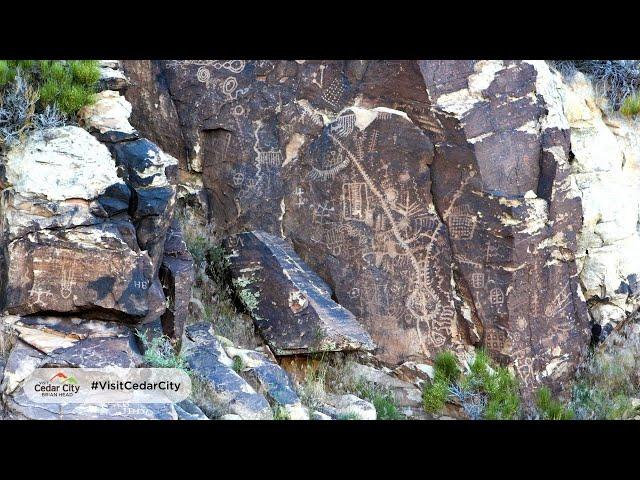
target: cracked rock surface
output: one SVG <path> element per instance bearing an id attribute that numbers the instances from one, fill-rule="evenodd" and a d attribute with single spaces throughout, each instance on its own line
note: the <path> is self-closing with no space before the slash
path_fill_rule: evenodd
<path id="1" fill-rule="evenodd" d="M 135 127 L 179 157 L 181 179 L 186 183 L 201 181 L 207 197 L 209 218 L 223 234 L 258 229 L 290 241 L 301 258 L 332 287 L 338 302 L 357 316 L 378 346 L 375 356 L 387 364 L 429 363 L 439 350 L 452 349 L 461 354 L 475 346 L 485 346 L 493 358 L 514 366 L 527 391 L 544 382 L 557 386 L 571 376 L 589 341 L 589 317 L 575 261 L 582 214 L 580 193 L 571 177 L 571 130 L 558 89 L 563 80 L 543 62 L 503 61 L 301 61 L 191 60 L 187 61 L 123 62 L 124 69 L 141 81 L 126 93 L 136 112 Z M 158 115 L 163 116 L 164 126 L 158 126 Z"/>

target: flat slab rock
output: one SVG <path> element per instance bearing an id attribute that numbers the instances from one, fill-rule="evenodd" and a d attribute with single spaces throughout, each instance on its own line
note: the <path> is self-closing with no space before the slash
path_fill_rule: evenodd
<path id="1" fill-rule="evenodd" d="M 16 339 L 7 359 L 0 390 L 8 419 L 168 419 L 178 419 L 178 413 L 172 404 L 44 404 L 33 402 L 24 394 L 23 384 L 37 368 L 60 366 L 75 368 L 101 368 L 109 366 L 128 368 L 143 366 L 143 359 L 136 345 L 133 331 L 125 325 L 115 322 L 96 321 L 77 318 L 39 317 L 4 317 L 3 322 L 13 333 Z"/>
<path id="2" fill-rule="evenodd" d="M 260 332 L 276 355 L 286 355 L 327 351 L 373 350 L 376 346 L 368 333 L 358 322 L 352 313 L 332 300 L 330 287 L 314 272 L 304 262 L 286 241 L 262 231 L 251 231 L 229 237 L 223 243 L 230 254 L 230 270 L 235 283 L 252 293 L 258 299 L 258 306 L 250 313 Z M 250 284 L 242 287 L 247 280 Z"/>
<path id="3" fill-rule="evenodd" d="M 199 378 L 194 388 L 201 388 L 204 392 L 200 399 L 196 402 L 207 416 L 217 418 L 227 414 L 235 414 L 246 420 L 265 420 L 272 419 L 273 415 L 268 402 L 264 396 L 258 393 L 241 377 L 232 368 L 233 361 L 228 357 L 220 343 L 210 329 L 211 324 L 201 323 L 186 327 L 186 340 L 183 351 L 190 368 Z"/>
<path id="4" fill-rule="evenodd" d="M 259 392 L 265 395 L 272 404 L 282 407 L 290 420 L 309 420 L 309 413 L 303 405 L 287 372 L 265 354 L 257 351 L 237 348 L 225 344 L 224 349 L 228 356 L 233 359 L 239 358 L 242 366 L 239 373 Z"/>

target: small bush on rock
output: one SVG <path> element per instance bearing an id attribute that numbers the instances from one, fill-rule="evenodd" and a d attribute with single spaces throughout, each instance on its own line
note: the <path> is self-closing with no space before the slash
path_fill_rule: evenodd
<path id="1" fill-rule="evenodd" d="M 392 392 L 383 388 L 361 380 L 356 386 L 355 393 L 360 398 L 370 401 L 375 407 L 378 420 L 401 420 L 406 418 L 399 410 Z"/>
<path id="2" fill-rule="evenodd" d="M 462 376 L 454 354 L 450 352 L 443 352 L 438 355 L 434 363 L 434 379 L 430 384 L 426 385 L 423 391 L 423 402 L 425 410 L 429 413 L 436 413 L 442 410 L 450 396 L 456 397 L 461 401 L 463 408 L 470 418 L 477 419 L 517 419 L 521 414 L 521 403 L 517 379 L 507 368 L 500 366 L 492 366 L 486 353 L 481 349 L 476 354 L 467 374 Z"/>
<path id="3" fill-rule="evenodd" d="M 628 96 L 624 99 L 620 108 L 620 113 L 627 117 L 633 117 L 637 116 L 640 112 L 640 93 L 635 93 Z"/>
<path id="4" fill-rule="evenodd" d="M 570 420 L 574 418 L 574 412 L 569 408 L 562 405 L 562 403 L 552 398 L 551 390 L 547 387 L 541 387 L 536 394 L 536 405 L 540 419 L 547 420 Z"/>
<path id="5" fill-rule="evenodd" d="M 608 336 L 604 344 L 594 350 L 577 375 L 577 382 L 574 387 L 571 407 L 577 419 L 630 419 L 638 414 L 638 408 L 634 406 L 634 399 L 640 398 L 640 323 L 631 323 L 623 326 Z"/>
<path id="6" fill-rule="evenodd" d="M 79 109 L 92 102 L 100 76 L 99 62 L 94 60 L 0 60 L 0 146 L 14 144 L 31 128 L 47 128 L 63 125 L 65 120 L 73 119 Z"/>
<path id="7" fill-rule="evenodd" d="M 156 337 L 149 341 L 142 332 L 136 332 L 144 347 L 144 360 L 150 367 L 161 368 L 174 368 L 188 371 L 187 361 L 181 355 L 176 353 L 170 339 L 164 335 Z"/>
<path id="8" fill-rule="evenodd" d="M 620 109 L 626 98 L 633 96 L 640 87 L 640 62 L 636 60 L 556 60 L 551 63 L 566 77 L 570 77 L 577 71 L 582 72 L 593 80 L 597 89 L 603 92 L 614 110 Z"/>

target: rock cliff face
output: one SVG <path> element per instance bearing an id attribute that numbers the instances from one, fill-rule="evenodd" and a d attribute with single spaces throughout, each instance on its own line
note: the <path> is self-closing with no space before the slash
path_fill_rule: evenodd
<path id="1" fill-rule="evenodd" d="M 543 381 L 558 389 L 570 378 L 590 339 L 590 320 L 582 286 L 590 299 L 595 298 L 588 274 L 596 257 L 583 259 L 591 217 L 591 198 L 579 184 L 580 144 L 572 139 L 578 125 L 565 113 L 571 88 L 543 62 L 503 61 L 187 61 L 123 62 L 133 84 L 126 94 L 136 113 L 134 124 L 142 133 L 178 158 L 182 185 L 204 188 L 209 218 L 221 234 L 260 229 L 291 242 L 297 252 L 333 290 L 334 299 L 356 315 L 377 344 L 376 357 L 391 366 L 428 363 L 439 350 L 454 349 L 461 355 L 473 346 L 485 346 L 492 357 L 515 368 L 528 392 Z M 607 283 L 611 296 L 598 296 L 603 308 L 621 308 L 633 288 L 629 271 L 624 285 Z M 587 199 L 584 227 L 581 200 Z"/>
<path id="2" fill-rule="evenodd" d="M 193 263 L 181 239 L 181 233 L 176 223 L 171 230 L 176 193 L 177 160 L 140 135 L 128 122 L 131 106 L 118 91 L 104 90 L 98 94 L 97 101 L 79 112 L 79 122 L 84 128 L 72 125 L 32 131 L 24 140 L 5 152 L 2 159 L 3 173 L 0 203 L 0 309 L 7 314 L 0 324 L 0 342 L 7 357 L 1 392 L 11 418 L 137 418 L 114 410 L 69 405 L 58 411 L 58 406 L 34 405 L 21 392 L 21 383 L 39 366 L 62 366 L 97 368 L 107 366 L 128 368 L 142 366 L 143 360 L 130 325 L 160 322 L 165 333 L 179 344 L 183 333 L 193 274 Z M 117 68 L 103 67 L 103 86 L 126 88 L 126 79 Z M 146 418 L 177 418 L 174 406 L 146 409 Z"/>

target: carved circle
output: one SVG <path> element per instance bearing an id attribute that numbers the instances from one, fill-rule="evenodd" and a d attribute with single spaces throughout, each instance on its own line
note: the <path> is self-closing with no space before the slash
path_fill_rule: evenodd
<path id="1" fill-rule="evenodd" d="M 211 75 L 209 71 L 206 67 L 200 67 L 197 72 L 197 78 L 199 82 L 206 83 L 210 81 Z"/>

